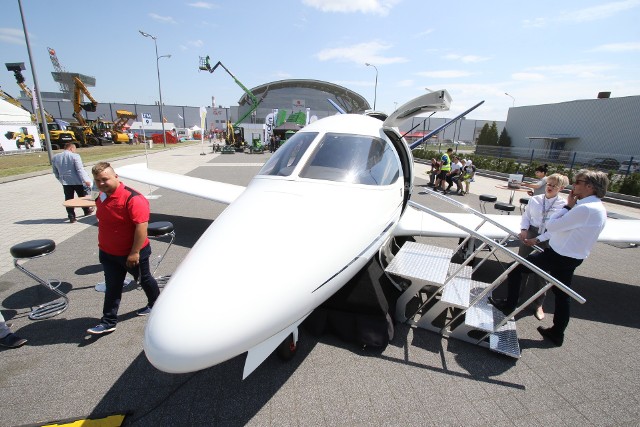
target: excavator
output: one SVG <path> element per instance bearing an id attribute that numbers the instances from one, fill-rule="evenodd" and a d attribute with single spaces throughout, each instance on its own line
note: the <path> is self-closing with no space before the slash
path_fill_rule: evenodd
<path id="1" fill-rule="evenodd" d="M 45 122 L 48 129 L 52 150 L 62 149 L 67 142 L 73 142 L 77 145 L 79 145 L 73 132 L 65 129 L 63 125 L 54 119 L 55 118 L 44 109 L 44 121 L 38 110 L 31 114 L 32 120 L 36 122 L 36 116 L 40 129 L 40 139 L 44 141 L 44 131 L 42 127 Z M 34 97 L 32 92 L 25 83 L 25 79 L 21 71 L 26 70 L 23 63 L 6 63 L 7 70 L 13 72 L 18 85 L 29 99 L 33 101 Z M 2 97 L 10 102 L 24 109 L 20 102 L 14 98 L 3 92 Z M 8 100 L 7 97 L 13 98 L 15 102 Z"/>
<path id="2" fill-rule="evenodd" d="M 97 108 L 98 102 L 94 99 L 84 83 L 76 76 L 74 79 L 74 86 L 73 103 L 74 111 L 73 116 L 78 122 L 68 125 L 74 132 L 77 138 L 82 144 L 91 146 L 100 145 L 100 146 L 113 144 L 115 140 L 104 136 L 108 132 L 112 132 L 113 123 L 101 120 L 86 120 L 82 114 L 82 111 L 95 112 Z M 90 102 L 83 102 L 83 96 L 87 96 Z"/>
<path id="3" fill-rule="evenodd" d="M 113 141 L 117 144 L 122 143 L 128 143 L 129 139 L 128 134 L 125 132 L 124 127 L 129 120 L 134 120 L 138 117 L 136 114 L 126 110 L 116 110 L 117 120 L 113 123 L 112 137 Z"/>
<path id="4" fill-rule="evenodd" d="M 233 124 L 227 122 L 227 130 L 224 135 L 228 145 L 222 148 L 222 153 L 227 153 L 234 152 L 232 146 L 237 151 L 243 151 L 245 142 L 244 137 L 244 129 L 238 125 L 242 122 L 258 108 L 259 101 L 252 92 L 241 83 L 230 70 L 219 61 L 211 68 L 210 57 L 200 57 L 199 70 L 213 72 L 220 66 L 233 78 L 236 84 L 242 88 L 252 102 L 251 108 Z M 249 148 L 249 153 L 260 153 L 264 152 L 264 146 L 255 140 Z"/>

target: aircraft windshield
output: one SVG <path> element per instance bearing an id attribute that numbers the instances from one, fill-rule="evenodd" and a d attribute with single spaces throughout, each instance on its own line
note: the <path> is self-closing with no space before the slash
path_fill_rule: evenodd
<path id="1" fill-rule="evenodd" d="M 359 184 L 380 186 L 393 184 L 399 178 L 399 162 L 393 148 L 384 139 L 359 135 L 327 133 L 299 175 L 304 178 L 318 179 Z"/>
<path id="2" fill-rule="evenodd" d="M 319 133 L 313 132 L 299 132 L 294 135 L 283 145 L 276 151 L 260 170 L 259 175 L 266 175 L 289 176 L 295 168 L 301 158 L 311 143 Z"/>

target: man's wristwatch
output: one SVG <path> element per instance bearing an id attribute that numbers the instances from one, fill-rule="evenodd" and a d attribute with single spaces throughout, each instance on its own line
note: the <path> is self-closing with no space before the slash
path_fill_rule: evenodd
<path id="1" fill-rule="evenodd" d="M 571 210 L 572 208 L 571 206 L 565 205 L 564 204 L 564 209 Z"/>

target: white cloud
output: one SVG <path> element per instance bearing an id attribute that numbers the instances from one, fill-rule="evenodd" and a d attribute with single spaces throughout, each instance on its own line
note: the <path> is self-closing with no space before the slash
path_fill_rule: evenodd
<path id="1" fill-rule="evenodd" d="M 432 29 L 428 29 L 426 30 L 416 34 L 415 35 L 414 37 L 416 38 L 420 38 L 428 35 L 434 32 L 436 30 Z"/>
<path id="2" fill-rule="evenodd" d="M 149 16 L 154 20 L 158 22 L 163 23 L 176 24 L 176 21 L 170 16 L 163 16 L 153 13 L 149 13 Z"/>
<path id="3" fill-rule="evenodd" d="M 23 45 L 25 44 L 25 40 L 23 31 L 18 29 L 10 28 L 0 28 L 0 41 L 5 43 Z M 33 37 L 31 33 L 30 32 L 30 36 Z"/>
<path id="4" fill-rule="evenodd" d="M 204 44 L 204 42 L 203 41 L 198 39 L 198 40 L 187 41 L 187 45 L 192 47 L 199 48 L 203 46 Z"/>
<path id="5" fill-rule="evenodd" d="M 218 7 L 218 6 L 212 3 L 205 2 L 201 1 L 193 3 L 188 3 L 188 6 L 196 8 L 209 9 L 213 9 Z"/>
<path id="6" fill-rule="evenodd" d="M 402 57 L 386 57 L 379 54 L 382 51 L 390 49 L 392 45 L 376 41 L 363 43 L 350 46 L 336 48 L 324 49 L 314 55 L 321 61 L 335 60 L 343 62 L 352 62 L 360 64 L 370 63 L 374 65 L 382 65 L 407 62 L 408 60 Z"/>
<path id="7" fill-rule="evenodd" d="M 302 0 L 303 4 L 313 8 L 315 8 L 323 12 L 329 12 L 350 13 L 357 12 L 378 14 L 376 15 L 386 16 L 389 12 L 400 0 Z"/>
<path id="8" fill-rule="evenodd" d="M 548 23 L 548 19 L 546 18 L 537 18 L 533 19 L 527 19 L 523 21 L 523 27 L 528 28 L 540 28 L 545 27 Z"/>
<path id="9" fill-rule="evenodd" d="M 608 72 L 616 68 L 614 65 L 602 64 L 561 64 L 559 65 L 552 65 L 533 67 L 529 70 L 540 71 L 560 76 L 570 76 L 574 78 L 586 79 L 587 78 L 608 78 Z"/>
<path id="10" fill-rule="evenodd" d="M 524 81 L 537 81 L 544 80 L 545 76 L 543 74 L 537 73 L 527 73 L 523 72 L 521 73 L 515 73 L 511 76 L 513 80 Z"/>
<path id="11" fill-rule="evenodd" d="M 609 18 L 617 14 L 640 6 L 640 0 L 622 0 L 624 1 L 611 2 L 599 5 L 576 10 L 567 11 L 563 12 L 558 15 L 551 18 L 545 17 L 524 20 L 522 25 L 526 28 L 537 28 L 544 27 L 553 23 L 564 23 L 569 22 L 578 23 L 591 22 Z"/>
<path id="12" fill-rule="evenodd" d="M 396 86 L 399 87 L 410 87 L 414 85 L 415 84 L 414 80 L 410 79 L 407 79 L 403 80 L 396 82 Z"/>
<path id="13" fill-rule="evenodd" d="M 445 56 L 445 59 L 454 60 L 458 60 L 464 63 L 476 63 L 485 61 L 489 59 L 488 57 L 483 57 L 475 55 L 463 55 L 453 54 L 449 54 Z"/>
<path id="14" fill-rule="evenodd" d="M 640 6 L 640 0 L 623 0 L 625 1 L 612 2 L 565 13 L 560 16 L 559 20 L 563 21 L 582 22 L 588 22 L 608 18 L 618 13 Z"/>
<path id="15" fill-rule="evenodd" d="M 640 51 L 640 42 L 629 42 L 625 43 L 616 43 L 601 45 L 591 50 L 594 52 L 610 52 L 614 53 L 623 52 Z"/>
<path id="16" fill-rule="evenodd" d="M 472 73 L 467 71 L 459 70 L 442 70 L 438 71 L 417 72 L 416 74 L 423 77 L 434 78 L 455 78 L 464 77 L 472 75 Z"/>
<path id="17" fill-rule="evenodd" d="M 292 74 L 280 71 L 279 71 L 274 74 L 274 76 L 275 78 L 280 79 L 288 79 L 292 78 Z"/>

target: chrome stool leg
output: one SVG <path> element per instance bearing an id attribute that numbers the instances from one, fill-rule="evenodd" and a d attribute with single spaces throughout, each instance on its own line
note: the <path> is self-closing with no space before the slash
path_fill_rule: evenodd
<path id="1" fill-rule="evenodd" d="M 171 275 L 156 276 L 156 273 L 159 267 L 173 243 L 175 238 L 175 233 L 173 225 L 171 222 L 163 221 L 161 222 L 156 222 L 148 224 L 148 237 L 159 240 L 165 238 L 169 238 L 168 245 L 163 253 L 154 260 L 154 265 L 152 274 L 158 283 L 159 288 L 165 286 L 171 277 Z"/>
<path id="2" fill-rule="evenodd" d="M 57 280 L 53 281 L 49 280 L 45 280 L 28 270 L 19 263 L 20 260 L 30 260 L 48 255 L 55 250 L 55 243 L 53 240 L 43 239 L 25 242 L 15 245 L 9 250 L 14 258 L 14 266 L 19 270 L 35 281 L 60 297 L 53 301 L 38 306 L 32 309 L 28 317 L 32 320 L 42 320 L 53 317 L 63 312 L 68 308 L 69 302 L 68 296 L 58 289 L 62 281 Z"/>

